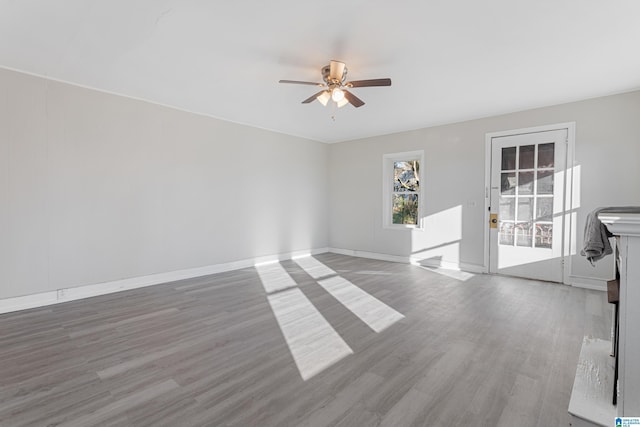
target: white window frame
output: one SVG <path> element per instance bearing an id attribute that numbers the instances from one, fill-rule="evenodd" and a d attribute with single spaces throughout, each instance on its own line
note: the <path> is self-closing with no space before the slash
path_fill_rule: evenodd
<path id="1" fill-rule="evenodd" d="M 423 216 L 424 208 L 424 165 L 424 150 L 413 151 L 385 154 L 383 156 L 383 182 L 382 186 L 383 194 L 382 198 L 383 208 L 383 228 L 387 229 L 404 230 L 423 230 L 424 222 Z M 408 224 L 393 224 L 392 206 L 394 162 L 399 161 L 411 161 L 417 160 L 420 166 L 418 176 L 420 184 L 420 188 L 418 192 L 418 220 L 416 225 Z"/>

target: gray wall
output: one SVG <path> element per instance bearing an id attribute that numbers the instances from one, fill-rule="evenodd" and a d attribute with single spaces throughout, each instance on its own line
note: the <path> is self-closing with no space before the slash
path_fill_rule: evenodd
<path id="1" fill-rule="evenodd" d="M 582 247 L 582 232 L 586 214 L 600 206 L 623 205 L 640 205 L 640 91 L 628 93 L 431 128 L 369 138 L 331 145 L 329 154 L 330 244 L 334 248 L 406 257 L 415 255 L 465 266 L 484 266 L 485 138 L 486 133 L 568 122 L 576 122 L 575 164 L 579 172 L 579 181 L 576 186 L 577 223 L 575 236 L 578 249 Z M 382 228 L 382 158 L 383 154 L 424 149 L 426 231 L 387 230 Z M 577 283 L 610 277 L 612 256 L 603 261 L 594 269 L 578 254 L 571 259 L 571 274 Z"/>
<path id="2" fill-rule="evenodd" d="M 328 246 L 327 144 L 265 131 L 0 69 L 0 299 L 78 286 Z"/>

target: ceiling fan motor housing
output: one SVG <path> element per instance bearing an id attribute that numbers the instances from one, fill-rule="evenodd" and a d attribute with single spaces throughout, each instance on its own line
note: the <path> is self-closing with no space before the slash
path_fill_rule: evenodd
<path id="1" fill-rule="evenodd" d="M 330 65 L 325 65 L 321 70 L 323 81 L 329 85 L 332 84 L 337 85 L 341 85 L 345 82 L 347 74 L 347 67 L 345 66 L 340 80 L 336 79 L 331 79 L 330 76 Z"/>

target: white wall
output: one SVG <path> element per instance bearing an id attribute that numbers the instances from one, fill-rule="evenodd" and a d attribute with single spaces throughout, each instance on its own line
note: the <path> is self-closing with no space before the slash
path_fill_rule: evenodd
<path id="1" fill-rule="evenodd" d="M 624 205 L 640 205 L 640 91 L 465 122 L 370 138 L 331 145 L 329 154 L 330 233 L 330 245 L 334 248 L 383 254 L 402 257 L 417 256 L 470 267 L 484 265 L 484 229 L 485 137 L 487 133 L 567 122 L 576 122 L 575 162 L 579 170 L 576 237 L 578 249 L 582 247 L 582 232 L 586 215 L 599 206 Z M 399 231 L 382 229 L 382 155 L 421 149 L 425 152 L 426 199 L 425 203 L 427 226 L 425 231 Z M 576 282 L 608 278 L 612 270 L 612 257 L 602 261 L 594 270 L 582 256 L 574 255 L 571 261 L 571 274 Z"/>
<path id="2" fill-rule="evenodd" d="M 222 263 L 328 246 L 327 145 L 320 143 L 244 126 L 0 69 L 0 299 Z"/>
<path id="3" fill-rule="evenodd" d="M 640 91 L 449 125 L 330 145 L 265 131 L 0 69 L 0 299 L 230 262 L 269 255 L 327 247 L 406 257 L 413 255 L 469 266 L 482 266 L 484 259 L 484 167 L 485 133 L 565 122 L 576 121 L 576 163 L 580 170 L 576 240 L 580 248 L 585 215 L 598 206 L 640 204 L 640 167 Z M 426 232 L 382 229 L 382 154 L 425 149 Z M 594 270 L 581 256 L 574 256 L 571 267 L 574 278 L 608 278 L 611 256 Z"/>

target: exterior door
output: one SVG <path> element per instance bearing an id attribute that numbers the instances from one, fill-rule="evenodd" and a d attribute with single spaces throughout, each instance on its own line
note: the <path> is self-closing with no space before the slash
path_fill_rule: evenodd
<path id="1" fill-rule="evenodd" d="M 564 199 L 568 130 L 556 130 L 497 137 L 491 138 L 491 157 L 490 216 L 491 220 L 489 262 L 490 272 L 534 279 L 557 282 L 563 282 L 563 259 Z"/>

